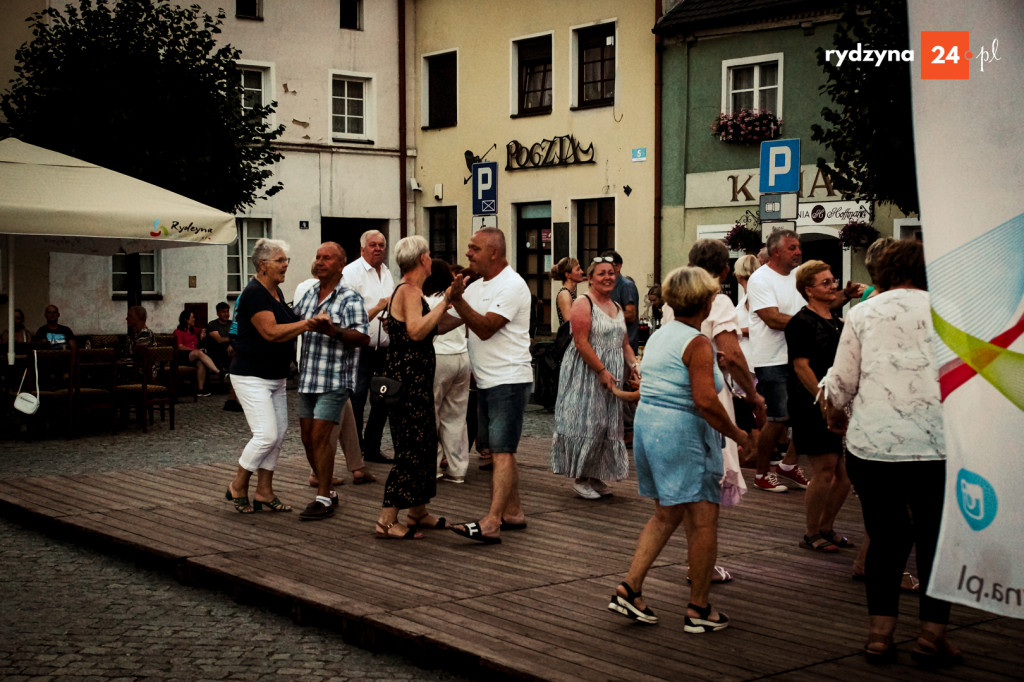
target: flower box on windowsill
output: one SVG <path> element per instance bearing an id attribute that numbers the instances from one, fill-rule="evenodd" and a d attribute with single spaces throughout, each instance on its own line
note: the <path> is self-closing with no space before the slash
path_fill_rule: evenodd
<path id="1" fill-rule="evenodd" d="M 737 112 L 729 113 L 720 113 L 710 127 L 712 133 L 724 142 L 751 144 L 779 138 L 781 134 L 782 120 L 777 118 L 772 112 L 743 109 Z"/>

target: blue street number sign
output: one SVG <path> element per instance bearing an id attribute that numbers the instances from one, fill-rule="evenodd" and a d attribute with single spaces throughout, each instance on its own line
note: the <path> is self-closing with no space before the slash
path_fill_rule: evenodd
<path id="1" fill-rule="evenodd" d="M 472 165 L 472 209 L 473 215 L 495 215 L 497 203 L 497 162 L 481 162 Z"/>
<path id="2" fill-rule="evenodd" d="M 800 139 L 788 139 L 762 142 L 760 149 L 759 189 L 761 193 L 795 192 L 799 191 L 800 157 Z"/>

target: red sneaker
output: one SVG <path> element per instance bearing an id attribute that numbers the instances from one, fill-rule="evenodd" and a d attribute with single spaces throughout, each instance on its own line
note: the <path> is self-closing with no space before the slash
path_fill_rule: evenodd
<path id="1" fill-rule="evenodd" d="M 779 482 L 774 471 L 769 471 L 765 476 L 755 476 L 754 483 L 755 488 L 766 492 L 781 493 L 788 492 L 788 488 Z"/>
<path id="2" fill-rule="evenodd" d="M 776 466 L 773 471 L 779 479 L 784 479 L 789 484 L 802 489 L 806 489 L 810 481 L 804 476 L 800 467 L 798 466 L 787 472 Z"/>

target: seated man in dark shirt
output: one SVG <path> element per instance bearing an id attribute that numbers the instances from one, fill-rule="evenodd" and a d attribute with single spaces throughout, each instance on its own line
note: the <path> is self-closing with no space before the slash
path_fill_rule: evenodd
<path id="1" fill-rule="evenodd" d="M 52 304 L 46 307 L 44 314 L 47 323 L 38 329 L 32 340 L 38 343 L 47 342 L 52 350 L 76 350 L 76 345 L 73 331 L 66 326 L 58 324 L 60 314 L 58 308 Z"/>
<path id="2" fill-rule="evenodd" d="M 206 329 L 206 349 L 209 356 L 221 370 L 226 371 L 230 365 L 230 357 L 233 352 L 231 348 L 231 340 L 229 334 L 232 322 L 231 317 L 230 305 L 225 302 L 221 302 L 216 305 L 217 318 L 209 322 Z"/>

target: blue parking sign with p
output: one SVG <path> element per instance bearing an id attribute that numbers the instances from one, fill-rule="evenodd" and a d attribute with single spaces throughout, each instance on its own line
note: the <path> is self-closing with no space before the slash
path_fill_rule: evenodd
<path id="1" fill-rule="evenodd" d="M 472 209 L 473 215 L 495 215 L 497 202 L 497 162 L 481 162 L 472 165 Z"/>
<path id="2" fill-rule="evenodd" d="M 760 193 L 775 192 L 799 192 L 800 158 L 800 139 L 787 139 L 762 142 L 760 148 L 759 189 Z"/>

